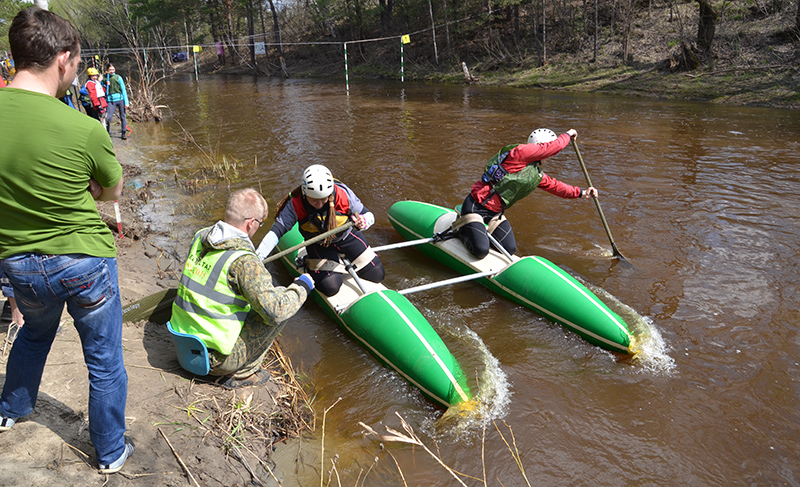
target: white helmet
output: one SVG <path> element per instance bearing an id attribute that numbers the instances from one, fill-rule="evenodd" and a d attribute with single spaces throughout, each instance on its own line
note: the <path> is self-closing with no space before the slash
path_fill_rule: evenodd
<path id="1" fill-rule="evenodd" d="M 316 164 L 308 167 L 303 173 L 301 186 L 304 196 L 319 199 L 326 198 L 332 194 L 334 190 L 334 185 L 332 176 L 330 171 L 323 165 Z"/>
<path id="2" fill-rule="evenodd" d="M 531 132 L 527 140 L 527 144 L 539 144 L 551 142 L 557 139 L 558 137 L 556 133 L 549 129 L 543 128 L 539 128 Z"/>

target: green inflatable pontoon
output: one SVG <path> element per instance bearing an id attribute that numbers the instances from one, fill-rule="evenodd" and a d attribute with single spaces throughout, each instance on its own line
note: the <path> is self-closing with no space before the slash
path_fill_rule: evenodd
<path id="1" fill-rule="evenodd" d="M 328 297 L 315 290 L 311 294 L 325 312 L 335 319 L 341 328 L 365 347 L 382 362 L 397 372 L 431 400 L 447 408 L 471 400 L 466 378 L 459 364 L 430 324 L 414 306 L 404 296 L 380 284 L 360 279 L 360 285 L 349 275 L 345 274 L 343 286 L 336 295 Z M 295 225 L 292 230 L 283 235 L 278 244 L 278 250 L 288 249 L 303 242 L 303 238 Z M 295 277 L 302 272 L 296 265 L 296 257 L 305 255 L 305 249 L 282 256 L 281 261 Z"/>
<path id="2" fill-rule="evenodd" d="M 465 275 L 483 273 L 488 275 L 479 279 L 481 284 L 509 299 L 525 306 L 573 331 L 591 343 L 615 352 L 632 354 L 631 346 L 632 336 L 622 318 L 611 310 L 591 291 L 563 270 L 545 258 L 534 256 L 521 257 L 513 256 L 509 257 L 493 249 L 487 257 L 479 260 L 470 254 L 458 237 L 419 245 L 419 249 L 427 255 Z M 428 203 L 412 201 L 403 201 L 394 203 L 389 211 L 390 222 L 405 240 L 425 239 L 448 230 L 459 215 L 456 211 Z"/>

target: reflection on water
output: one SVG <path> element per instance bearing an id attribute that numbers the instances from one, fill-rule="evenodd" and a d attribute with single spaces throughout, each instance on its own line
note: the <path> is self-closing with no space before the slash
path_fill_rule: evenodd
<path id="1" fill-rule="evenodd" d="M 454 422 L 345 335 L 311 301 L 293 318 L 282 336 L 285 351 L 313 385 L 318 411 L 343 398 L 328 414 L 325 451 L 339 454 L 340 475 L 350 483 L 380 454 L 376 442 L 362 435 L 359 420 L 382 433 L 385 426 L 400 429 L 397 413 L 455 470 L 510 486 L 524 483 L 506 443 L 512 434 L 527 476 L 537 485 L 659 485 L 798 484 L 797 447 L 800 436 L 800 326 L 797 243 L 800 239 L 800 120 L 795 111 L 740 108 L 525 90 L 387 83 L 352 84 L 349 97 L 340 82 L 282 81 L 233 76 L 169 80 L 166 87 L 171 117 L 158 125 L 137 125 L 135 135 L 148 170 L 161 175 L 164 194 L 149 210 L 165 214 L 173 236 L 188 243 L 195 229 L 218 220 L 230 189 L 256 186 L 273 205 L 297 184 L 302 169 L 313 163 L 323 164 L 356 191 L 378 220 L 366 234 L 374 247 L 400 241 L 385 216 L 395 200 L 420 200 L 451 207 L 461 202 L 489 156 L 505 144 L 523 142 L 532 129 L 542 126 L 561 132 L 573 127 L 617 245 L 634 267 L 612 260 L 608 241 L 591 200 L 563 200 L 538 191 L 507 211 L 522 255 L 542 255 L 587 283 L 628 321 L 645 348 L 636 360 L 595 348 L 556 324 L 496 296 L 476 283 L 464 283 L 415 294 L 412 300 L 442 336 L 488 407 L 481 421 Z M 453 485 L 453 479 L 434 460 L 405 444 L 387 445 L 398 464 L 383 457 L 362 485 L 400 485 L 398 465 L 409 485 Z M 386 287 L 397 288 L 454 277 L 454 273 L 411 248 L 381 253 L 387 272 Z M 240 161 L 240 177 L 227 183 L 209 182 L 196 195 L 175 189 L 172 177 L 195 178 L 203 166 L 199 148 L 182 140 L 179 122 L 204 149 Z M 571 147 L 546 162 L 545 172 L 560 180 L 585 187 L 583 174 Z M 308 462 L 283 486 L 319 483 L 319 461 L 308 456 Z M 270 263 L 275 283 L 289 283 L 288 273 Z"/>

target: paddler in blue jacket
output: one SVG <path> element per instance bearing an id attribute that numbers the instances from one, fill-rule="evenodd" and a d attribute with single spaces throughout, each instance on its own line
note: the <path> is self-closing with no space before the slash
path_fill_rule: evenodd
<path id="1" fill-rule="evenodd" d="M 349 220 L 354 221 L 354 227 L 307 247 L 307 257 L 306 264 L 318 290 L 327 296 L 333 296 L 338 292 L 343 282 L 342 267 L 339 263 L 339 253 L 343 254 L 354 266 L 359 277 L 372 282 L 381 282 L 385 276 L 385 270 L 379 258 L 370 247 L 361 231 L 370 227 L 375 221 L 374 215 L 364 207 L 361 201 L 349 187 L 333 178 L 330 171 L 324 165 L 312 165 L 303 172 L 301 184 L 279 202 L 276 209 L 275 222 L 257 249 L 258 256 L 263 259 L 269 255 L 277 244 L 280 237 L 298 223 L 300 232 L 306 240 L 345 224 Z"/>
<path id="2" fill-rule="evenodd" d="M 462 206 L 459 232 L 459 236 L 467 248 L 475 257 L 482 259 L 488 255 L 490 248 L 489 232 L 510 255 L 516 253 L 516 243 L 512 227 L 504 215 L 504 211 L 536 189 L 537 187 L 562 198 L 592 198 L 599 194 L 593 186 L 583 190 L 579 187 L 570 185 L 557 180 L 542 172 L 541 165 L 548 158 L 560 152 L 570 143 L 571 138 L 577 138 L 577 132 L 573 129 L 559 136 L 550 129 L 540 128 L 533 131 L 529 136 L 526 144 L 516 144 L 505 146 L 486 163 L 483 175 L 472 187 Z"/>

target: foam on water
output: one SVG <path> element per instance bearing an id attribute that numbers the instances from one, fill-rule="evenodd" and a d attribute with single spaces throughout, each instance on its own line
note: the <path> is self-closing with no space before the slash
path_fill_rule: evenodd
<path id="1" fill-rule="evenodd" d="M 632 362 L 638 365 L 643 373 L 650 373 L 658 375 L 671 375 L 676 373 L 676 365 L 674 359 L 668 355 L 668 347 L 652 319 L 640 315 L 632 308 L 622 302 L 602 288 L 584 282 L 585 285 L 613 311 L 619 315 L 625 322 L 634 338 L 631 349 L 635 352 Z"/>
<path id="2" fill-rule="evenodd" d="M 478 391 L 473 390 L 473 400 L 451 407 L 437 422 L 436 429 L 441 432 L 444 427 L 449 433 L 460 437 L 464 435 L 470 436 L 480 430 L 484 422 L 488 422 L 505 417 L 508 413 L 512 392 L 506 373 L 502 369 L 500 363 L 477 334 L 463 324 L 465 310 L 451 307 L 440 311 L 425 310 L 424 314 L 430 317 L 432 323 L 438 324 L 437 330 L 452 351 L 457 348 L 456 357 L 467 375 L 472 370 L 476 370 L 477 378 L 469 378 L 471 384 L 477 382 Z"/>

